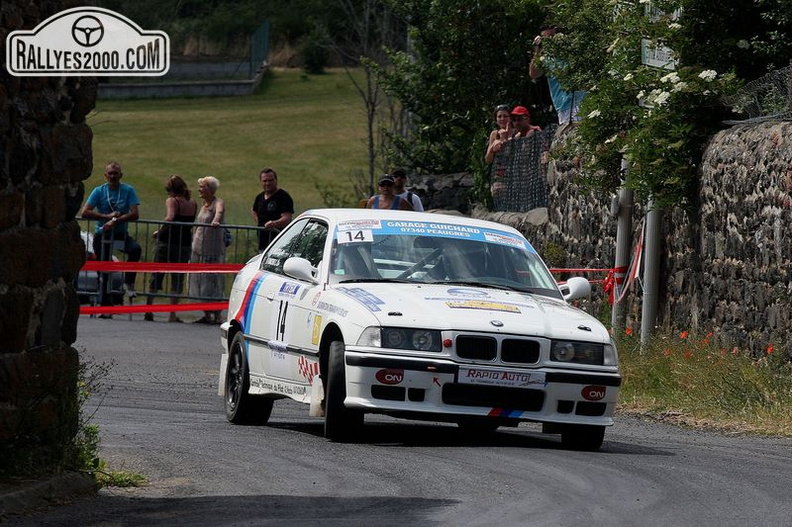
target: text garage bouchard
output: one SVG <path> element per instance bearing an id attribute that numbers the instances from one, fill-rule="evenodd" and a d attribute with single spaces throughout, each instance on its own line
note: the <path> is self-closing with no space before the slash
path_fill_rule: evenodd
<path id="1" fill-rule="evenodd" d="M 15 30 L 8 35 L 6 45 L 6 68 L 10 74 L 18 76 L 100 75 L 105 76 L 162 76 L 169 70 L 170 46 L 168 35 L 162 31 L 145 31 L 132 21 L 124 16 L 107 9 L 96 7 L 79 7 L 60 12 L 39 24 L 34 30 Z"/>

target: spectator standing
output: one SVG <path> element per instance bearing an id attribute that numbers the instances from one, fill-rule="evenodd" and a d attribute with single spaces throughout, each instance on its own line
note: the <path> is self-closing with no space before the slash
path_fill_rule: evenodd
<path id="1" fill-rule="evenodd" d="M 153 233 L 156 242 L 154 262 L 179 263 L 185 263 L 189 261 L 191 255 L 192 237 L 192 225 L 175 225 L 166 223 Z M 173 175 L 168 178 L 165 187 L 167 193 L 165 222 L 194 223 L 197 211 L 197 203 L 191 199 L 189 189 L 183 178 L 177 175 Z M 162 288 L 164 273 L 153 273 L 149 285 L 149 294 L 146 304 L 153 304 L 154 294 Z M 184 273 L 170 273 L 170 292 L 174 295 L 182 294 Z M 183 322 L 171 311 L 168 322 Z M 153 312 L 144 314 L 144 320 L 153 322 Z M 172 303 L 177 304 L 179 300 L 178 296 L 173 296 Z"/>
<path id="2" fill-rule="evenodd" d="M 488 139 L 487 150 L 489 153 L 489 150 L 495 141 L 508 139 L 511 134 L 511 128 L 510 109 L 509 105 L 500 105 L 496 107 L 495 116 L 496 129 L 491 132 Z M 487 162 L 491 164 L 491 160 Z"/>
<path id="3" fill-rule="evenodd" d="M 413 210 L 412 206 L 404 199 L 394 194 L 394 178 L 386 173 L 380 179 L 378 183 L 380 194 L 370 197 L 365 208 L 372 209 L 390 209 Z"/>
<path id="4" fill-rule="evenodd" d="M 522 106 L 516 106 L 510 113 L 510 121 L 512 126 L 507 129 L 508 134 L 500 134 L 495 140 L 491 142 L 485 157 L 485 161 L 489 164 L 493 162 L 495 155 L 502 151 L 506 143 L 510 140 L 516 137 L 525 137 L 531 132 L 541 131 L 540 127 L 531 124 L 530 117 L 530 113 L 526 107 Z"/>
<path id="5" fill-rule="evenodd" d="M 409 203 L 412 207 L 414 211 L 425 211 L 420 197 L 416 194 L 406 189 L 405 188 L 407 177 L 406 170 L 402 168 L 395 168 L 391 175 L 394 181 L 394 194 Z"/>
<path id="6" fill-rule="evenodd" d="M 557 78 L 553 76 L 546 75 L 551 97 L 558 117 L 558 125 L 564 125 L 579 120 L 578 111 L 581 103 L 586 93 L 585 91 L 575 91 L 571 92 L 564 90 Z M 542 60 L 542 43 L 543 39 L 553 38 L 558 32 L 557 27 L 552 25 L 544 25 L 540 31 L 540 35 L 536 36 L 533 42 L 533 56 L 529 68 L 529 74 L 532 79 L 537 79 L 546 74 L 541 64 Z"/>
<path id="7" fill-rule="evenodd" d="M 105 166 L 105 183 L 93 189 L 86 202 L 82 211 L 82 218 L 96 220 L 96 228 L 92 243 L 94 253 L 100 261 L 111 261 L 115 243 L 121 244 L 120 251 L 125 253 L 129 262 L 137 262 L 141 259 L 142 248 L 128 232 L 128 222 L 138 220 L 140 201 L 133 186 L 120 182 L 123 175 L 120 163 L 112 162 Z M 109 273 L 100 273 L 100 305 L 111 305 Z M 129 299 L 136 297 L 135 287 L 136 273 L 129 272 L 124 275 L 124 292 Z M 112 318 L 112 315 L 101 315 L 102 318 Z"/>
<path id="8" fill-rule="evenodd" d="M 280 231 L 291 222 L 294 212 L 293 198 L 284 190 L 279 188 L 277 175 L 274 169 L 267 167 L 261 171 L 259 177 L 263 190 L 255 198 L 252 209 L 252 215 L 258 226 L 264 228 L 258 232 L 259 242 L 259 251 L 263 251 Z"/>
<path id="9" fill-rule="evenodd" d="M 208 176 L 198 179 L 198 192 L 202 200 L 202 206 L 198 212 L 193 236 L 190 263 L 223 263 L 225 258 L 224 230 L 221 226 L 224 220 L 224 201 L 215 195 L 220 185 L 219 179 L 212 176 Z M 224 294 L 224 275 L 220 273 L 192 273 L 189 279 L 189 295 L 203 300 L 222 299 Z M 217 324 L 221 322 L 220 311 L 205 311 L 204 316 L 195 323 L 212 324 Z"/>
<path id="10" fill-rule="evenodd" d="M 523 106 L 516 106 L 511 112 L 511 121 L 514 126 L 515 130 L 513 137 L 525 137 L 531 133 L 541 131 L 541 127 L 531 124 L 530 114 L 527 108 Z"/>

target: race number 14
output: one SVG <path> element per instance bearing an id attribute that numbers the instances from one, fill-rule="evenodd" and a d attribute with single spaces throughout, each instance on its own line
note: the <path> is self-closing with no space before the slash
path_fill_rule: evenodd
<path id="1" fill-rule="evenodd" d="M 339 231 L 337 240 L 339 244 L 352 243 L 356 243 L 373 242 L 373 235 L 372 230 L 350 230 L 348 231 Z"/>

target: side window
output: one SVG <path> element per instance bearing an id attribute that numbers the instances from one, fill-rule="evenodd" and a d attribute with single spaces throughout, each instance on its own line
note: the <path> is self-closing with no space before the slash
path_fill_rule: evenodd
<path id="1" fill-rule="evenodd" d="M 312 221 L 306 228 L 302 230 L 302 233 L 294 245 L 290 255 L 307 259 L 315 267 L 321 262 L 328 233 L 328 229 L 326 225 L 317 221 Z"/>
<path id="2" fill-rule="evenodd" d="M 261 270 L 282 274 L 284 261 L 290 256 L 293 247 L 298 239 L 300 234 L 309 222 L 308 218 L 289 224 L 288 231 L 269 247 L 261 261 Z"/>

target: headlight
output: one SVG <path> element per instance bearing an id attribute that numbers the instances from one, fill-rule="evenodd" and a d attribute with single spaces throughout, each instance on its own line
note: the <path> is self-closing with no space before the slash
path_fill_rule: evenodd
<path id="1" fill-rule="evenodd" d="M 597 343 L 569 341 L 553 341 L 551 351 L 551 360 L 553 361 L 580 364 L 596 365 L 615 364 L 615 348 L 610 345 L 605 345 Z M 611 362 L 604 362 L 607 354 Z M 608 353 L 605 352 L 608 347 Z"/>
<path id="2" fill-rule="evenodd" d="M 407 350 L 440 352 L 442 348 L 440 331 L 434 330 L 386 327 L 369 327 L 364 330 L 359 339 L 357 344 L 361 346 L 377 347 Z"/>

